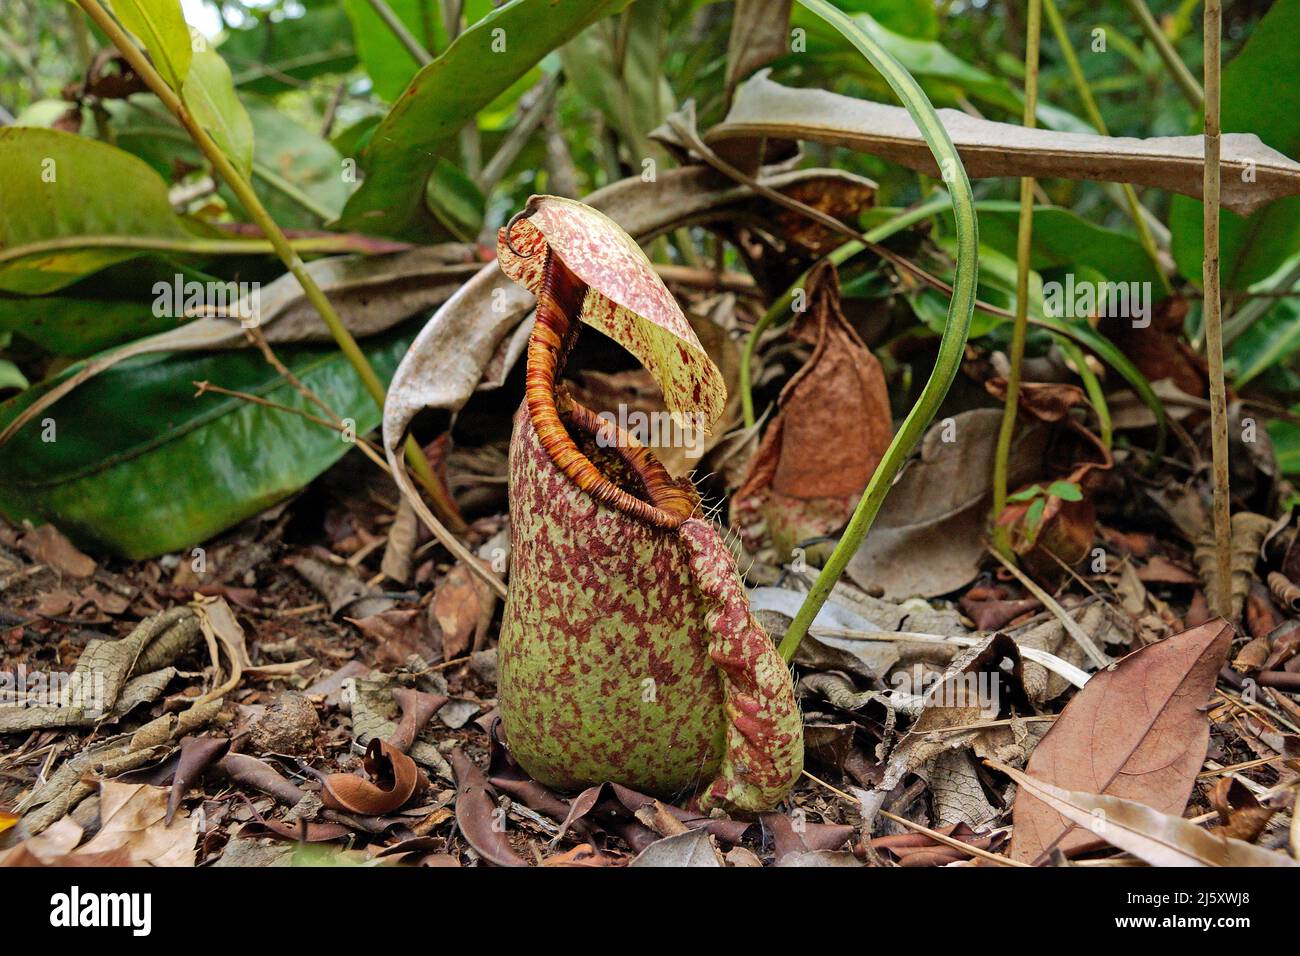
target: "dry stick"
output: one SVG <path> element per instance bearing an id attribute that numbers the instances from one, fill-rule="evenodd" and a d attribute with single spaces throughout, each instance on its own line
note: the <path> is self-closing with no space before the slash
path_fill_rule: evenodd
<path id="1" fill-rule="evenodd" d="M 1020 181 L 1020 202 L 1017 243 L 1017 270 L 1016 303 L 1004 408 L 995 450 L 993 477 L 993 500 L 991 512 L 994 544 L 998 552 L 1009 558 L 1013 555 L 1008 527 L 998 521 L 1007 503 L 1009 454 L 1017 417 L 1023 359 L 1028 327 L 1028 292 L 1033 222 L 1033 177 L 1022 177 Z M 1036 115 L 1041 27 L 1041 0 L 1029 0 L 1025 64 L 1025 98 L 1023 118 L 1024 127 L 1032 129 L 1036 126 Z"/>
<path id="2" fill-rule="evenodd" d="M 984 849 L 970 845 L 940 832 L 888 811 L 881 809 L 876 812 L 881 816 L 915 831 L 926 835 L 940 843 L 996 864 L 1011 867 L 1029 867 L 1025 863 L 992 853 Z M 855 806 L 860 808 L 860 803 L 857 799 L 805 770 L 803 775 Z"/>
<path id="3" fill-rule="evenodd" d="M 382 410 L 385 400 L 385 389 L 363 352 L 289 241 L 262 204 L 255 191 L 211 137 L 193 117 L 182 101 L 157 71 L 143 52 L 96 0 L 76 0 L 81 7 L 110 39 L 142 80 L 176 118 L 265 235 L 276 253 L 301 286 L 306 297 L 321 316 L 338 346 L 375 402 Z M 444 518 L 459 530 L 465 528 L 449 496 L 436 477 L 414 438 L 408 438 L 405 450 L 412 469 Z M 442 521 L 435 519 L 429 529 L 458 557 L 464 548 Z"/>
<path id="4" fill-rule="evenodd" d="M 1180 88 L 1193 110 L 1200 110 L 1204 104 L 1206 95 L 1179 56 L 1169 40 L 1152 15 L 1144 0 L 1124 0 L 1127 6 L 1147 36 L 1153 43 L 1165 65 Z"/>
<path id="5" fill-rule="evenodd" d="M 1217 576 L 1215 593 L 1210 596 L 1216 613 L 1226 619 L 1231 614 L 1231 533 L 1228 450 L 1228 427 L 1224 376 L 1220 276 L 1220 89 L 1221 0 L 1206 0 L 1204 11 L 1204 42 L 1205 106 L 1203 206 L 1204 256 L 1203 261 L 1204 323 L 1209 379 L 1212 445 L 1213 507 Z"/>
<path id="6" fill-rule="evenodd" d="M 989 553 L 1019 580 L 1022 585 L 1050 611 L 1054 614 L 1066 631 L 1085 652 L 1099 670 L 1108 667 L 1112 662 L 1076 620 L 1047 592 L 1004 556 L 991 548 Z"/>
<path id="7" fill-rule="evenodd" d="M 369 4 L 410 56 L 422 67 L 426 66 L 434 60 L 431 55 L 409 31 L 385 0 L 369 0 Z"/>
<path id="8" fill-rule="evenodd" d="M 1071 42 L 1064 22 L 1054 0 L 1043 0 L 1044 10 L 1088 118 L 1100 134 L 1109 136 L 1108 129 L 1089 86 Z M 1167 294 L 1172 294 L 1172 288 L 1160 262 L 1158 247 L 1148 225 L 1134 187 L 1129 183 L 1120 183 L 1120 187 L 1129 213 L 1138 231 L 1140 240 L 1158 274 Z"/>

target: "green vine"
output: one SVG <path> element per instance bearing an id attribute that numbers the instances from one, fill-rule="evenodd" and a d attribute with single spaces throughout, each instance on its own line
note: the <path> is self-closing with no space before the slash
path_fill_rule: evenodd
<path id="1" fill-rule="evenodd" d="M 839 31 L 886 80 L 918 126 L 949 189 L 956 225 L 957 255 L 952 297 L 933 372 L 872 476 L 845 531 L 789 627 L 779 648 L 786 662 L 792 661 L 802 640 L 874 520 L 894 480 L 938 410 L 960 367 L 976 300 L 978 263 L 978 229 L 973 194 L 962 161 L 926 94 L 911 74 L 852 20 L 825 0 L 798 0 L 805 7 Z"/>

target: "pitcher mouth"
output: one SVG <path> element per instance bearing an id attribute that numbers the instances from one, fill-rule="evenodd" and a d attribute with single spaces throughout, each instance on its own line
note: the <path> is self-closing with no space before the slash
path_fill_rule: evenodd
<path id="1" fill-rule="evenodd" d="M 525 400 L 529 417 L 545 454 L 582 490 L 604 504 L 644 522 L 669 530 L 677 528 L 698 509 L 698 498 L 689 482 L 675 480 L 651 451 L 614 424 L 573 399 L 566 390 L 557 390 L 557 380 L 581 326 L 576 320 L 589 288 L 548 249 L 536 310 L 537 318 L 528 343 Z M 591 438 L 618 458 L 635 477 L 645 497 L 640 497 L 609 478 L 575 443 L 571 430 Z"/>

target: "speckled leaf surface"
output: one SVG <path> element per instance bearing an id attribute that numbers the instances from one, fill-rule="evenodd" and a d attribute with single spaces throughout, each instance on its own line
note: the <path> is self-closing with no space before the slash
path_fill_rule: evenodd
<path id="1" fill-rule="evenodd" d="M 546 456 L 526 415 L 517 416 L 510 460 L 512 539 L 510 590 L 501 630 L 499 700 L 508 742 L 518 762 L 540 782 L 561 789 L 578 789 L 610 780 L 672 799 L 698 792 L 701 805 L 756 810 L 773 807 L 792 786 L 802 767 L 802 733 L 789 673 L 771 641 L 751 617 L 732 558 L 712 524 L 692 518 L 674 532 L 657 529 L 599 504 L 566 478 Z"/>
<path id="2" fill-rule="evenodd" d="M 640 247 L 622 228 L 602 213 L 582 203 L 554 196 L 533 196 L 528 203 L 527 216 L 513 223 L 508 244 L 503 229 L 498 242 L 498 259 L 504 273 L 536 294 L 542 280 L 541 272 L 548 246 L 589 288 L 579 319 L 604 333 L 631 352 L 655 378 L 671 411 L 702 414 L 709 426 L 721 415 L 727 398 L 724 377 L 706 353 L 687 319 Z"/>

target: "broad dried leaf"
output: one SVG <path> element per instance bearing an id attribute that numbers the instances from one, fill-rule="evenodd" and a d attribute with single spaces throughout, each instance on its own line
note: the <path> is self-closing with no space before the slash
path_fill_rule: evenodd
<path id="1" fill-rule="evenodd" d="M 1073 823 L 1088 827 L 1097 838 L 1126 851 L 1154 866 L 1198 866 L 1295 867 L 1297 863 L 1282 853 L 1269 851 L 1234 838 L 1213 834 L 1178 816 L 1161 812 L 1143 803 L 1118 797 L 1064 789 L 1009 767 L 997 766 L 1020 785 L 1017 809 L 1026 794 Z M 1017 858 L 1013 839 L 1012 858 Z"/>
<path id="2" fill-rule="evenodd" d="M 995 409 L 974 409 L 933 424 L 922 441 L 918 457 L 905 465 L 883 505 L 871 531 L 848 564 L 847 575 L 863 589 L 881 588 L 885 598 L 932 597 L 954 591 L 973 580 L 986 553 L 985 533 L 992 483 L 993 459 L 1001 412 Z M 1009 459 L 1010 485 L 1014 487 L 1042 477 L 1047 436 L 1046 426 L 1036 425 L 1018 430 Z"/>
<path id="3" fill-rule="evenodd" d="M 499 813 L 488 792 L 488 784 L 484 775 L 459 747 L 452 752 L 451 761 L 457 782 L 457 796 L 455 810 L 457 825 L 474 850 L 486 861 L 496 866 L 511 867 L 527 866 L 526 862 L 515 853 L 498 821 L 504 822 L 504 815 Z"/>
<path id="4" fill-rule="evenodd" d="M 524 216 L 498 233 L 498 260 L 504 273 L 536 295 L 542 284 L 547 248 L 589 287 L 578 318 L 601 331 L 632 353 L 658 382 L 670 411 L 702 414 L 710 427 L 721 415 L 727 398 L 722 374 L 704 350 L 681 309 L 636 241 L 618 224 L 595 208 L 573 200 L 553 196 L 532 196 Z"/>
<path id="5" fill-rule="evenodd" d="M 102 784 L 100 790 L 100 831 L 78 851 L 87 854 L 103 854 L 125 849 L 129 852 L 134 865 L 189 867 L 194 865 L 195 832 L 188 819 L 188 814 L 181 812 L 169 825 L 163 821 L 167 814 L 168 793 L 166 789 L 142 785 L 120 784 L 109 781 Z"/>
<path id="6" fill-rule="evenodd" d="M 628 866 L 634 867 L 668 867 L 721 868 L 722 864 L 707 831 L 698 829 L 657 840 L 644 849 Z"/>
<path id="7" fill-rule="evenodd" d="M 1206 754 L 1210 726 L 1204 712 L 1231 642 L 1233 628 L 1221 618 L 1135 651 L 1094 676 L 1071 701 L 1034 751 L 1025 771 L 1032 777 L 1067 790 L 1120 797 L 1148 805 L 1160 813 L 1178 814 L 1184 808 Z M 1069 854 L 1098 846 L 1101 838 L 1087 829 L 1077 827 L 1053 805 L 1023 790 L 1017 794 L 1013 812 L 1014 831 L 1009 855 L 1022 862 L 1037 862 L 1056 847 Z"/>
<path id="8" fill-rule="evenodd" d="M 1203 182 L 1203 136 L 1140 138 L 1059 132 L 973 118 L 957 110 L 940 109 L 938 114 L 971 178 L 1026 176 L 1125 182 L 1165 189 L 1200 199 Z M 940 174 L 918 128 L 905 109 L 819 90 L 788 88 L 769 80 L 766 70 L 740 86 L 727 118 L 705 136 L 710 145 L 732 139 L 766 138 L 823 142 L 879 156 L 934 176 Z M 1300 193 L 1300 164 L 1263 144 L 1255 134 L 1227 133 L 1221 137 L 1222 205 L 1242 216 L 1275 199 Z"/>
<path id="9" fill-rule="evenodd" d="M 43 524 L 26 533 L 19 543 L 19 547 L 35 561 L 48 565 L 60 573 L 77 578 L 91 577 L 96 569 L 96 562 L 78 549 L 52 524 Z"/>
<path id="10" fill-rule="evenodd" d="M 461 656 L 471 649 L 481 649 L 491 622 L 496 602 L 496 596 L 487 585 L 465 565 L 458 563 L 447 575 L 439 586 L 431 607 L 431 613 L 441 629 L 443 661 L 449 661 Z"/>
<path id="11" fill-rule="evenodd" d="M 834 533 L 846 523 L 893 436 L 888 391 L 879 362 L 857 335 L 841 311 L 839 281 L 833 265 L 824 261 L 813 269 L 806 283 L 808 308 L 797 317 L 793 337 L 814 347 L 808 362 L 787 383 L 780 396 L 780 410 L 765 434 L 745 483 L 733 498 L 733 522 L 742 527 L 756 521 L 759 514 L 766 516 L 769 535 L 778 554 L 785 554 L 802 541 Z"/>

